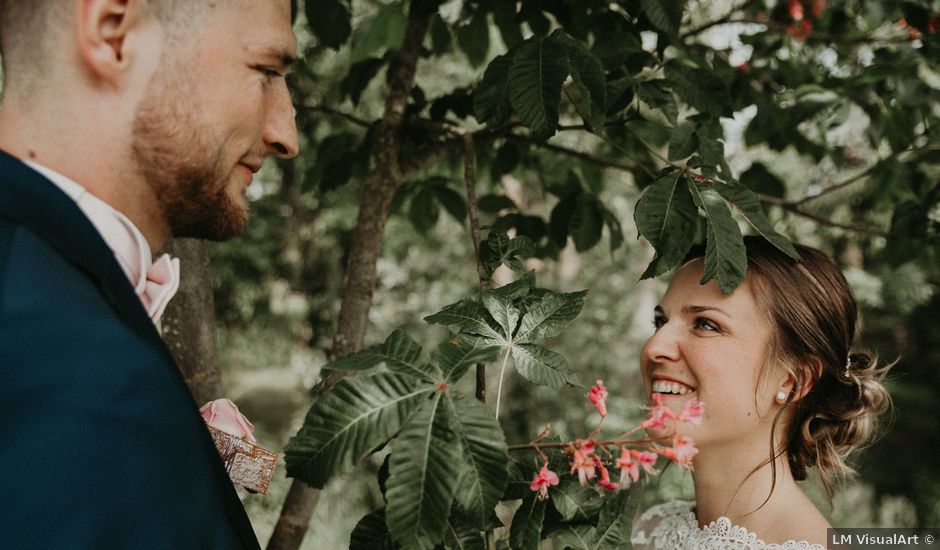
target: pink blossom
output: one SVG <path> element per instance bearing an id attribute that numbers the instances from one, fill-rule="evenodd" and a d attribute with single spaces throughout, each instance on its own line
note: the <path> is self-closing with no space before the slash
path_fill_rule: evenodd
<path id="1" fill-rule="evenodd" d="M 632 482 L 638 481 L 640 475 L 639 468 L 639 464 L 633 458 L 631 450 L 621 446 L 621 455 L 615 462 L 615 467 L 620 468 L 620 485 L 625 488 L 629 487 Z"/>
<path id="2" fill-rule="evenodd" d="M 679 465 L 691 469 L 693 457 L 698 453 L 698 449 L 694 445 L 692 439 L 686 436 L 677 434 L 673 436 L 673 443 L 672 447 L 665 447 L 661 452 L 665 457 L 677 463 Z"/>
<path id="3" fill-rule="evenodd" d="M 530 489 L 535 492 L 538 492 L 538 500 L 545 500 L 548 496 L 548 486 L 555 486 L 559 484 L 559 478 L 557 474 L 549 469 L 547 464 L 544 464 L 530 484 Z"/>
<path id="4" fill-rule="evenodd" d="M 595 464 L 592 458 L 594 450 L 594 443 L 591 439 L 586 441 L 578 440 L 578 447 L 572 452 L 571 467 L 570 473 L 577 471 L 580 485 L 586 485 L 588 480 L 594 478 L 595 474 Z"/>
<path id="5" fill-rule="evenodd" d="M 589 399 L 593 405 L 597 408 L 601 416 L 602 417 L 606 417 L 607 413 L 606 406 L 606 399 L 608 395 L 608 392 L 605 387 L 602 380 L 597 380 L 595 386 L 590 389 Z"/>
<path id="6" fill-rule="evenodd" d="M 657 429 L 666 427 L 666 419 L 676 419 L 675 413 L 668 407 L 663 404 L 661 394 L 654 393 L 651 398 L 653 402 L 653 406 L 649 408 L 649 416 L 639 425 L 643 429 Z"/>
<path id="7" fill-rule="evenodd" d="M 658 456 L 655 452 L 631 450 L 631 454 L 636 458 L 636 461 L 648 475 L 656 475 L 657 471 L 653 467 L 658 460 Z"/>
<path id="8" fill-rule="evenodd" d="M 239 411 L 236 405 L 229 399 L 223 398 L 210 401 L 200 408 L 200 412 L 206 424 L 214 428 L 253 443 L 258 443 L 252 434 L 254 427 Z"/>
<path id="9" fill-rule="evenodd" d="M 601 476 L 597 483 L 606 490 L 611 491 L 615 491 L 619 488 L 618 484 L 610 481 L 609 472 L 600 459 L 596 456 L 593 457 L 595 466 L 600 472 Z"/>
<path id="10" fill-rule="evenodd" d="M 704 412 L 704 407 L 703 403 L 693 397 L 692 399 L 686 402 L 682 411 L 678 417 L 678 421 L 682 422 L 686 422 L 696 426 L 701 425 Z"/>

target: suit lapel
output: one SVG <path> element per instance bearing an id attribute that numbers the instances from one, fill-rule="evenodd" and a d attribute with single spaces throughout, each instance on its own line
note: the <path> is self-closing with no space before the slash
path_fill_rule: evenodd
<path id="1" fill-rule="evenodd" d="M 182 377 L 160 336 L 110 249 L 96 229 L 72 199 L 51 182 L 19 160 L 0 150 L 0 217 L 6 217 L 28 228 L 48 242 L 68 260 L 94 280 L 107 300 L 127 325 L 166 358 L 165 364 L 183 382 Z M 226 495 L 223 505 L 246 547 L 257 548 L 257 541 L 244 510 L 219 459 L 216 475 Z M 207 429 L 203 443 L 212 448 L 206 452 L 216 453 Z"/>
<path id="2" fill-rule="evenodd" d="M 137 333 L 161 351 L 166 350 L 159 335 L 110 249 L 90 221 L 69 196 L 41 175 L 18 160 L 0 150 L 0 214 L 14 220 L 33 231 L 53 246 L 67 259 L 92 278 L 98 285 L 106 298 L 122 319 Z"/>

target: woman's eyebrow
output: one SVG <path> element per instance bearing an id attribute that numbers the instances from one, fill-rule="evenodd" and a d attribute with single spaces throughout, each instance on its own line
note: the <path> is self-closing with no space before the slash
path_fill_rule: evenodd
<path id="1" fill-rule="evenodd" d="M 682 307 L 682 312 L 688 314 L 692 314 L 701 313 L 709 311 L 717 312 L 725 316 L 725 317 L 732 318 L 728 313 L 721 309 L 716 307 L 708 306 L 691 305 L 687 305 Z"/>

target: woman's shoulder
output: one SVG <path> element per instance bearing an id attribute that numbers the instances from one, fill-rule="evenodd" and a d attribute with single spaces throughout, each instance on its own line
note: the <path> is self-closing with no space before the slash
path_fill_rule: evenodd
<path id="1" fill-rule="evenodd" d="M 698 527 L 693 511 L 694 502 L 690 501 L 674 500 L 652 506 L 637 517 L 633 524 L 631 542 L 635 550 L 648 550 L 671 547 L 677 548 L 680 540 L 684 540 Z"/>
<path id="2" fill-rule="evenodd" d="M 766 543 L 755 533 L 742 526 L 734 525 L 727 517 L 721 517 L 700 529 L 694 510 L 694 502 L 689 501 L 673 500 L 653 506 L 640 514 L 634 522 L 631 537 L 631 542 L 636 550 L 684 549 L 689 548 L 715 549 L 738 548 L 748 550 L 823 550 L 823 546 L 802 540 L 788 540 L 782 543 Z"/>

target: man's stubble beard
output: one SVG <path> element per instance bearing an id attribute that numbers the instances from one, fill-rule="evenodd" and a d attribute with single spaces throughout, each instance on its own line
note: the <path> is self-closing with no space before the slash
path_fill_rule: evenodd
<path id="1" fill-rule="evenodd" d="M 134 161 L 143 180 L 152 190 L 174 237 L 192 237 L 218 241 L 229 239 L 244 233 L 250 214 L 245 203 L 237 204 L 226 192 L 232 172 L 226 168 L 223 139 L 213 144 L 213 132 L 196 118 L 201 111 L 193 88 L 183 69 L 169 61 L 165 61 L 152 79 L 147 94 L 140 102 L 133 123 L 131 148 Z"/>

